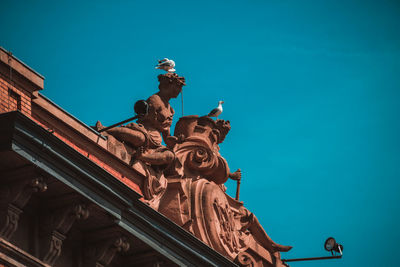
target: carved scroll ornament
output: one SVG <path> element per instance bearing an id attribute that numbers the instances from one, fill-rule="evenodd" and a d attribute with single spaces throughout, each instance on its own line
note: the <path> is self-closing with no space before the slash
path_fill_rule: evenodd
<path id="1" fill-rule="evenodd" d="M 48 216 L 47 218 L 50 222 L 46 228 L 52 229 L 50 236 L 48 248 L 43 258 L 43 262 L 53 265 L 57 260 L 61 254 L 63 241 L 65 240 L 67 234 L 71 228 L 74 223 L 78 220 L 84 220 L 88 218 L 89 214 L 88 207 L 84 204 L 76 204 L 61 208 L 54 213 Z"/>
<path id="2" fill-rule="evenodd" d="M 243 202 L 239 202 L 226 194 L 222 188 L 225 181 L 229 178 L 241 180 L 241 170 L 231 174 L 226 160 L 220 155 L 218 144 L 223 141 L 230 128 L 229 121 L 219 120 L 215 121 L 205 117 L 187 116 L 180 119 L 175 128 L 175 137 L 169 145 L 175 155 L 174 165 L 164 172 L 168 181 L 168 187 L 160 203 L 160 211 L 179 225 L 190 231 L 201 240 L 219 252 L 234 260 L 242 266 L 281 266 L 276 264 L 279 260 L 279 251 L 288 251 L 290 247 L 279 245 L 272 241 L 259 223 L 256 217 L 243 206 Z"/>
<path id="3" fill-rule="evenodd" d="M 0 228 L 0 234 L 4 239 L 9 240 L 17 229 L 20 215 L 23 211 L 23 209 L 30 199 L 33 194 L 39 192 L 43 192 L 47 190 L 47 185 L 44 181 L 42 177 L 38 177 L 32 179 L 22 180 L 3 186 L 1 192 L 1 200 L 2 204 L 6 206 L 5 212 L 7 212 L 2 219 L 2 228 Z"/>
<path id="4" fill-rule="evenodd" d="M 109 266 L 112 261 L 117 253 L 126 252 L 130 249 L 130 245 L 125 236 L 120 236 L 116 237 L 111 237 L 104 240 L 100 240 L 93 244 L 90 244 L 86 250 L 85 255 L 85 266 L 90 267 L 105 267 Z"/>

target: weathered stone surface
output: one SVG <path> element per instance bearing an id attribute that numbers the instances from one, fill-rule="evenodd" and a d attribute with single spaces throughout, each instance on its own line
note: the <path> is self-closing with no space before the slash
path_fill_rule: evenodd
<path id="1" fill-rule="evenodd" d="M 184 79 L 173 73 L 159 75 L 160 91 L 148 98 L 149 110 L 148 114 L 139 118 L 138 122 L 107 130 L 109 151 L 131 165 L 134 168 L 143 170 L 144 182 L 141 188 L 145 201 L 152 207 L 162 213 L 173 221 L 222 254 L 230 258 L 241 266 L 284 266 L 280 260 L 280 252 L 287 251 L 292 247 L 277 244 L 269 237 L 254 215 L 239 200 L 239 188 L 241 177 L 241 169 L 231 173 L 227 162 L 221 155 L 219 146 L 225 139 L 231 128 L 229 121 L 194 115 L 180 118 L 175 127 L 174 135 L 169 134 L 174 112 L 168 101 L 178 96 L 184 84 Z M 230 178 L 239 182 L 236 199 L 232 198 L 226 194 L 224 183 Z"/>
<path id="2" fill-rule="evenodd" d="M 2 207 L 0 210 L 0 236 L 7 240 L 9 240 L 17 229 L 20 215 L 23 211 L 23 209 L 30 199 L 33 193 L 39 192 L 43 192 L 47 190 L 47 184 L 44 182 L 42 177 L 38 176 L 36 178 L 28 179 L 23 180 L 11 181 L 6 185 L 0 186 L 0 207 Z"/>
<path id="3" fill-rule="evenodd" d="M 33 80 L 16 67 L 14 58 L 11 54 L 0 62 L 0 114 L 0 152 L 0 214 L 0 261 L 7 266 L 111 266 L 236 266 L 235 264 L 144 203 L 143 195 L 152 208 L 157 208 L 156 199 L 160 199 L 168 181 L 164 172 L 175 160 L 173 151 L 161 143 L 161 135 L 170 136 L 166 131 L 154 131 L 158 142 L 155 147 L 137 146 L 123 142 L 111 135 L 103 136 L 83 123 L 42 95 L 37 93 L 37 86 L 32 86 Z M 167 90 L 174 82 L 174 74 L 161 77 Z M 169 155 L 166 159 L 169 164 L 156 164 L 160 156 Z M 111 236 L 106 233 L 106 229 L 111 229 Z M 181 85 L 184 79 L 178 78 Z M 152 130 L 149 126 L 145 133 Z M 144 155 L 139 160 L 139 153 Z M 161 180 L 164 176 L 164 186 Z"/>

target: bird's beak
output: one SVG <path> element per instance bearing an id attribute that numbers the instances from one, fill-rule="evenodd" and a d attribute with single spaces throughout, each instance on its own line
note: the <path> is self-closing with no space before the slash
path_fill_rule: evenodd
<path id="1" fill-rule="evenodd" d="M 225 103 L 223 102 L 225 101 L 221 101 L 221 104 Z"/>

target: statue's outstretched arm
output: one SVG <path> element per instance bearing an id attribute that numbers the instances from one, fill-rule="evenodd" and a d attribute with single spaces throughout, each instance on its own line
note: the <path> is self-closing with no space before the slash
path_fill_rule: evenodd
<path id="1" fill-rule="evenodd" d="M 114 136 L 119 141 L 128 143 L 133 146 L 135 147 L 139 147 L 144 145 L 146 138 L 146 136 L 140 131 L 126 127 L 118 127 L 107 130 L 107 133 Z"/>
<path id="2" fill-rule="evenodd" d="M 172 162 L 175 158 L 175 156 L 173 152 L 169 150 L 167 150 L 159 152 L 153 151 L 152 153 L 148 153 L 144 152 L 144 149 L 145 148 L 141 147 L 137 150 L 136 159 L 141 160 L 152 165 L 163 165 L 172 163 Z"/>

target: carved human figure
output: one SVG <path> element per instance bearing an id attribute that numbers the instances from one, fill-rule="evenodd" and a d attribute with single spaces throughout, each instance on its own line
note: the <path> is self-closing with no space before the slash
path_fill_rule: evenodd
<path id="1" fill-rule="evenodd" d="M 181 77 L 174 73 L 168 73 L 158 76 L 159 84 L 159 92 L 151 96 L 147 101 L 149 105 L 149 111 L 147 116 L 141 118 L 137 121 L 142 124 L 146 127 L 152 128 L 163 134 L 163 137 L 168 137 L 170 134 L 170 128 L 172 124 L 173 115 L 175 114 L 174 110 L 169 103 L 170 99 L 175 98 L 179 95 L 182 90 L 182 86 L 185 85 L 185 79 Z"/>
<path id="2" fill-rule="evenodd" d="M 148 98 L 148 113 L 140 117 L 137 122 L 108 130 L 107 134 L 111 135 L 121 142 L 120 146 L 129 147 L 126 154 L 133 154 L 126 162 L 132 161 L 132 166 L 139 169 L 145 178 L 141 187 L 145 201 L 152 207 L 165 215 L 180 226 L 191 232 L 204 242 L 221 253 L 235 260 L 243 266 L 268 266 L 279 261 L 281 252 L 288 251 L 291 247 L 275 243 L 267 234 L 255 216 L 243 206 L 243 202 L 238 201 L 239 186 L 242 174 L 240 169 L 231 173 L 227 161 L 221 156 L 219 144 L 223 142 L 231 127 L 229 121 L 196 116 L 187 116 L 180 118 L 175 127 L 174 135 L 169 134 L 174 114 L 174 111 L 169 102 L 173 98 L 177 97 L 185 84 L 185 79 L 174 73 L 169 73 L 158 76 L 159 83 L 159 91 Z M 224 184 L 229 178 L 238 181 L 237 198 L 233 199 L 225 193 L 226 189 Z M 166 145 L 162 144 L 163 139 Z"/>
<path id="3" fill-rule="evenodd" d="M 185 79 L 174 73 L 167 73 L 158 76 L 159 84 L 159 92 L 149 97 L 146 101 L 148 105 L 148 113 L 139 117 L 137 123 L 131 123 L 125 126 L 118 127 L 107 130 L 107 134 L 112 135 L 114 138 L 123 143 L 128 154 L 130 154 L 130 163 L 141 165 L 146 174 L 142 190 L 144 195 L 145 201 L 156 210 L 159 204 L 159 201 L 167 186 L 167 182 L 164 176 L 164 170 L 174 161 L 175 157 L 174 152 L 162 144 L 163 138 L 166 141 L 170 135 L 170 129 L 174 114 L 174 110 L 169 103 L 170 99 L 177 97 L 185 84 Z"/>
<path id="4" fill-rule="evenodd" d="M 163 138 L 166 139 L 170 136 L 170 129 L 174 113 L 174 110 L 169 103 L 170 98 L 176 98 L 182 90 L 182 86 L 185 85 L 185 79 L 174 73 L 166 73 L 158 76 L 159 84 L 159 92 L 149 97 L 147 101 L 149 108 L 148 113 L 138 119 L 137 123 L 131 123 L 125 126 L 113 128 L 106 132 L 112 135 L 118 140 L 128 144 L 137 149 L 135 158 L 153 165 L 165 165 L 171 163 L 174 158 L 174 154 L 162 145 Z"/>

